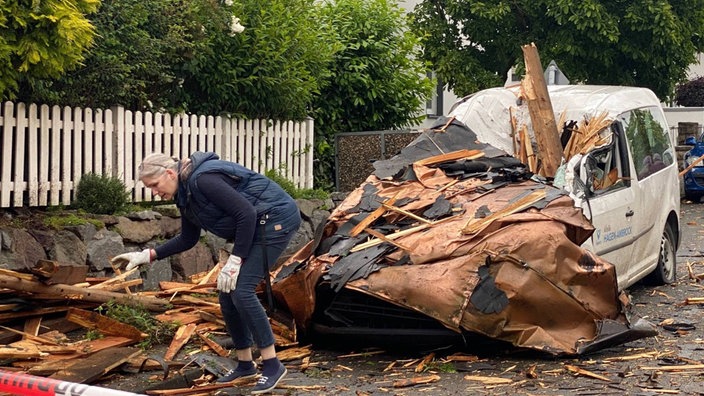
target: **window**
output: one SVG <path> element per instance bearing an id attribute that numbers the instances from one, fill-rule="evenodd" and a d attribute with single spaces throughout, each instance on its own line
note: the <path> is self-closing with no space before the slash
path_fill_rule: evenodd
<path id="1" fill-rule="evenodd" d="M 432 94 L 431 99 L 426 102 L 426 115 L 429 117 L 439 117 L 444 115 L 443 102 L 444 88 L 443 90 L 444 85 L 441 80 L 437 79 L 434 72 L 428 72 L 427 76 L 431 79 L 436 81 L 436 85 L 435 92 Z"/>
<path id="2" fill-rule="evenodd" d="M 662 117 L 656 109 L 646 108 L 631 111 L 620 116 L 624 124 L 634 165 L 635 166 L 638 180 L 644 179 L 669 165 L 674 162 L 674 156 L 670 144 L 666 121 Z"/>
<path id="3" fill-rule="evenodd" d="M 592 183 L 592 189 L 595 194 L 602 194 L 608 191 L 612 191 L 629 185 L 629 173 L 628 158 L 626 154 L 626 143 L 620 123 L 616 122 L 609 128 L 601 133 L 610 133 L 612 137 L 611 143 L 590 153 L 590 168 Z"/>

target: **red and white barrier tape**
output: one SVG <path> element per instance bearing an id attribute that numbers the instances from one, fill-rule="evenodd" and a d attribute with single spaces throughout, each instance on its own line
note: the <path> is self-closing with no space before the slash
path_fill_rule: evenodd
<path id="1" fill-rule="evenodd" d="M 24 373 L 14 373 L 0 370 L 0 393 L 28 396 L 140 396 L 139 394 L 106 388 L 97 387 L 88 385 L 63 381 L 42 377 L 29 375 Z"/>

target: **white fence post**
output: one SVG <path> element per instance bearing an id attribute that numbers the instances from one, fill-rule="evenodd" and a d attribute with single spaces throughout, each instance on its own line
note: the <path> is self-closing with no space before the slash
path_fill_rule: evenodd
<path id="1" fill-rule="evenodd" d="M 50 113 L 50 108 L 46 105 L 41 105 L 39 109 L 40 116 L 39 123 L 40 133 L 39 131 L 38 156 L 39 160 L 38 191 L 38 206 L 44 206 L 48 205 L 48 194 L 51 189 L 49 174 L 50 166 L 49 168 L 51 147 L 50 132 L 50 123 L 49 119 Z M 32 205 L 30 199 L 30 206 Z"/>

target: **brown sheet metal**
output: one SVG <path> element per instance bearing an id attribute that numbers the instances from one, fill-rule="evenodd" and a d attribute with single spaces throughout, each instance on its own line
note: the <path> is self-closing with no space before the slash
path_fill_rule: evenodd
<path id="1" fill-rule="evenodd" d="M 617 287 L 614 266 L 580 247 L 593 231 L 593 227 L 567 195 L 547 194 L 545 199 L 527 209 L 500 216 L 474 234 L 462 233 L 464 226 L 477 215 L 502 211 L 522 196 L 540 189 L 554 193 L 557 189 L 531 181 L 506 185 L 488 192 L 476 188 L 487 183 L 478 179 L 455 181 L 440 170 L 414 165 L 418 181 L 396 182 L 381 181 L 371 176 L 334 211 L 326 223 L 324 235 L 331 235 L 356 214 L 353 210 L 361 200 L 364 185 L 373 184 L 381 200 L 396 196 L 398 201 L 404 198 L 417 198 L 402 209 L 418 213 L 432 204 L 442 194 L 455 206 L 455 216 L 396 239 L 397 244 L 411 248 L 410 254 L 398 249 L 384 257 L 387 266 L 363 278 L 350 281 L 346 287 L 424 314 L 437 320 L 448 328 L 460 332 L 475 332 L 520 346 L 560 354 L 574 354 L 600 336 L 601 322 L 612 321 L 622 325 L 621 330 L 629 328 Z M 315 288 L 323 274 L 340 259 L 329 255 L 298 254 L 295 259 L 305 262 L 298 271 L 273 285 L 277 297 L 285 302 L 298 323 L 305 329 L 309 324 L 315 305 Z M 473 304 L 471 298 L 479 282 L 479 269 L 485 265 L 499 293 L 505 294 L 508 304 L 497 312 L 484 313 Z M 403 217 L 396 212 L 388 212 L 386 220 L 392 223 Z M 408 254 L 410 261 L 395 265 Z"/>

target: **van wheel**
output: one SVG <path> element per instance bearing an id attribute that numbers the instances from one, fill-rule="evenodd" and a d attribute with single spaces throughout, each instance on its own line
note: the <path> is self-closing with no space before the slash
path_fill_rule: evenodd
<path id="1" fill-rule="evenodd" d="M 661 285 L 673 283 L 676 278 L 676 260 L 675 239 L 670 225 L 666 224 L 660 243 L 660 249 L 658 261 L 656 268 L 644 278 L 644 282 L 651 285 Z"/>

